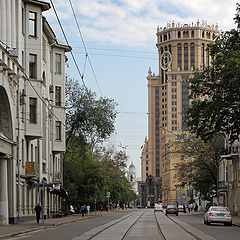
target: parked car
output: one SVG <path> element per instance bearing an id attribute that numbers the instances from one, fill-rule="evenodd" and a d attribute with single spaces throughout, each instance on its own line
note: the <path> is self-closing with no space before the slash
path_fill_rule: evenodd
<path id="1" fill-rule="evenodd" d="M 227 207 L 215 206 L 211 206 L 204 215 L 204 224 L 210 225 L 208 224 L 213 223 L 224 223 L 224 225 L 228 225 L 231 226 L 232 224 L 232 216 L 228 208 Z"/>
<path id="2" fill-rule="evenodd" d="M 178 215 L 178 209 L 176 205 L 168 205 L 166 209 L 166 215 L 169 214 L 176 214 L 177 217 Z"/>
<path id="3" fill-rule="evenodd" d="M 178 208 L 178 212 L 182 212 L 186 213 L 186 207 L 183 205 L 179 205 Z"/>
<path id="4" fill-rule="evenodd" d="M 157 211 L 162 211 L 163 213 L 163 208 L 162 204 L 155 204 L 154 211 L 154 212 Z"/>

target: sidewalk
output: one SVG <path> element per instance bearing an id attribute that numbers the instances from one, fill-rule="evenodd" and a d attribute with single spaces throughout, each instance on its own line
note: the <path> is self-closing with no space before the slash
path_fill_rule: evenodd
<path id="1" fill-rule="evenodd" d="M 240 216 L 233 216 L 232 219 L 233 225 L 238 226 L 240 227 Z M 188 214 L 194 215 L 198 215 L 203 218 L 203 215 L 206 213 L 203 211 L 199 211 L 195 212 L 193 211 L 189 212 L 187 211 Z"/>
<path id="2" fill-rule="evenodd" d="M 106 214 L 108 212 L 102 212 L 101 215 L 98 211 L 95 216 L 95 212 L 91 212 L 89 216 L 86 216 L 82 217 L 81 214 L 71 215 L 66 217 L 58 218 L 51 218 L 44 220 L 44 223 L 41 219 L 39 224 L 36 223 L 36 220 L 32 220 L 20 222 L 16 224 L 2 225 L 0 225 L 0 239 L 16 236 L 20 234 L 26 233 L 42 229 L 48 228 L 54 226 L 59 226 L 65 224 L 79 221 L 83 220 Z M 114 212 L 116 211 L 112 211 L 110 212 Z"/>

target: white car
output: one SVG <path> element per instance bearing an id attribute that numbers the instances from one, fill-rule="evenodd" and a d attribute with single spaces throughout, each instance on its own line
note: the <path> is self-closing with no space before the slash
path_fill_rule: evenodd
<path id="1" fill-rule="evenodd" d="M 208 210 L 204 215 L 204 224 L 210 225 L 208 224 L 213 223 L 224 223 L 224 225 L 228 225 L 231 226 L 232 224 L 232 216 L 228 208 L 227 207 L 215 206 L 211 206 Z"/>
<path id="2" fill-rule="evenodd" d="M 157 211 L 162 211 L 163 213 L 163 209 L 162 204 L 155 204 L 154 211 L 154 212 Z"/>

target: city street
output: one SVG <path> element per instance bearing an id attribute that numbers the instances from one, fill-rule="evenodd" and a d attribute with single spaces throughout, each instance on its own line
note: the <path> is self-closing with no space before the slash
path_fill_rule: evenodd
<path id="1" fill-rule="evenodd" d="M 99 240 L 136 239 L 140 240 L 152 238 L 150 240 L 159 239 L 206 239 L 210 240 L 219 239 L 217 240 L 225 239 L 238 240 L 240 235 L 240 222 L 237 218 L 233 223 L 238 222 L 239 226 L 234 225 L 230 227 L 219 224 L 213 224 L 209 226 L 203 224 L 203 219 L 202 214 L 186 213 L 180 213 L 179 216 L 172 215 L 166 216 L 161 212 L 154 213 L 153 209 L 135 209 L 137 210 L 116 211 L 95 215 L 94 214 L 89 217 L 82 218 L 81 216 L 72 216 L 67 219 L 65 218 L 58 220 L 58 224 L 54 224 L 50 219 L 45 222 L 38 225 L 33 222 L 29 222 L 29 226 L 33 226 L 38 227 L 28 231 L 26 224 L 22 223 L 9 226 L 9 233 L 13 232 L 15 227 L 19 227 L 22 225 L 26 232 L 25 234 L 23 230 L 21 234 L 7 237 L 3 239 L 10 239 L 14 240 L 21 239 L 33 239 L 39 240 L 43 239 L 76 240 L 83 240 L 90 239 Z M 2 227 L 0 227 L 0 239 L 2 239 L 1 231 Z"/>

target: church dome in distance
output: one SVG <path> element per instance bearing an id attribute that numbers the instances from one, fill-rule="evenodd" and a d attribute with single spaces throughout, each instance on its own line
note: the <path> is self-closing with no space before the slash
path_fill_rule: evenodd
<path id="1" fill-rule="evenodd" d="M 130 164 L 129 168 L 135 168 L 135 166 L 132 162 L 131 165 Z"/>

